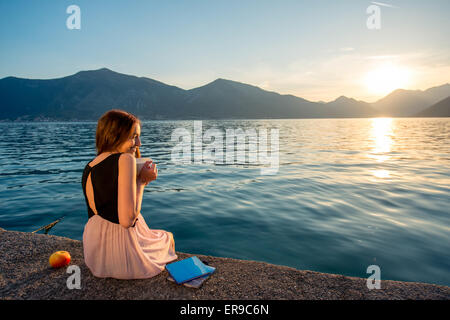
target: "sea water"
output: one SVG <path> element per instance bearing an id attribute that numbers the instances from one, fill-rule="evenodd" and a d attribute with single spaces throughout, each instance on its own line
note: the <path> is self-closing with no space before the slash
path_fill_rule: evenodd
<path id="1" fill-rule="evenodd" d="M 450 209 L 450 118 L 376 118 L 370 119 L 220 120 L 202 120 L 203 133 L 211 127 L 223 132 L 229 129 L 278 130 L 278 167 L 275 174 L 262 175 L 261 164 L 250 161 L 227 163 L 202 161 L 179 163 L 173 159 L 173 150 L 177 143 L 171 139 L 175 130 L 182 128 L 194 133 L 194 121 L 143 121 L 141 125 L 142 157 L 151 157 L 158 167 L 159 177 L 146 187 L 141 212 L 150 228 L 173 231 L 177 251 L 260 261 L 302 269 L 368 278 L 367 268 L 372 265 L 380 266 L 381 280 L 400 280 L 450 285 Z M 50 230 L 49 234 L 81 240 L 84 226 L 88 218 L 81 186 L 81 177 L 85 165 L 95 157 L 95 122 L 37 122 L 33 123 L 0 123 L 1 138 L 0 145 L 0 228 L 30 232 L 63 216 L 63 220 Z M 203 141 L 203 149 L 209 145 Z"/>

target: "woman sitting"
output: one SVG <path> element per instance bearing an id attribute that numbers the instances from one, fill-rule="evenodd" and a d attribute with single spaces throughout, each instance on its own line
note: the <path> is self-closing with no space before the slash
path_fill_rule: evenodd
<path id="1" fill-rule="evenodd" d="M 132 114 L 119 110 L 110 110 L 99 119 L 96 132 L 96 142 L 97 156 L 85 166 L 82 178 L 82 185 L 88 211 L 89 219 L 84 228 L 83 239 L 84 258 L 86 264 L 94 276 L 101 277 L 110 277 L 120 279 L 139 279 L 152 277 L 160 273 L 167 263 L 177 259 L 173 236 L 169 231 L 149 229 L 143 217 L 140 213 L 144 188 L 148 183 L 157 178 L 158 171 L 155 164 L 148 160 L 141 171 L 137 175 L 136 162 L 136 157 L 140 157 L 139 149 L 141 129 L 139 120 Z"/>

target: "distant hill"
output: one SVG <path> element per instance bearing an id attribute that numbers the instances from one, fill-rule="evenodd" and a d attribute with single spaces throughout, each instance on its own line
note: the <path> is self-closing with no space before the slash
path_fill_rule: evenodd
<path id="1" fill-rule="evenodd" d="M 384 116 L 399 117 L 403 117 L 412 116 L 443 99 L 450 96 L 450 84 L 445 84 L 441 86 L 428 89 L 424 91 L 418 90 L 409 90 L 399 89 L 394 91 L 385 97 L 372 104 L 372 106 Z"/>
<path id="2" fill-rule="evenodd" d="M 325 111 L 322 106 L 310 101 L 290 95 L 281 95 L 277 93 L 263 90 L 258 87 L 234 81 L 222 79 L 218 79 L 208 84 L 188 91 L 185 109 L 189 111 L 192 116 L 199 118 L 284 118 L 321 117 Z"/>
<path id="3" fill-rule="evenodd" d="M 10 77 L 0 80 L 0 119 L 14 119 L 21 118 L 25 119 L 46 118 L 69 120 L 70 119 L 89 120 L 96 119 L 111 108 L 122 108 L 134 113 L 149 116 L 156 118 L 160 115 L 175 114 L 181 110 L 178 109 L 184 97 L 185 90 L 150 79 L 126 75 L 114 72 L 108 69 L 101 69 L 93 71 L 82 71 L 68 77 L 46 80 L 35 80 Z M 165 110 L 160 110 L 162 105 Z"/>
<path id="4" fill-rule="evenodd" d="M 342 96 L 331 102 L 326 103 L 326 112 L 329 118 L 344 118 L 349 116 L 347 115 L 352 115 L 355 117 L 375 117 L 380 113 L 370 104 L 362 101 L 358 101 L 352 98 Z"/>
<path id="5" fill-rule="evenodd" d="M 284 95 L 264 90 L 258 87 L 243 83 L 219 78 L 212 82 L 197 88 L 186 90 L 151 79 L 123 74 L 103 68 L 98 70 L 82 71 L 67 77 L 44 80 L 9 77 L 0 80 L 0 120 L 96 120 L 105 112 L 113 108 L 120 108 L 133 113 L 143 119 L 216 119 L 287 118 L 336 118 L 371 117 L 383 114 L 388 116 L 396 114 L 402 115 L 420 111 L 436 102 L 438 97 L 450 92 L 450 84 L 424 91 L 415 91 L 399 90 L 373 104 L 342 96 L 331 102 L 313 102 L 291 95 Z"/>
<path id="6" fill-rule="evenodd" d="M 417 117 L 450 117 L 450 96 L 449 96 L 428 108 L 420 112 L 415 115 Z"/>

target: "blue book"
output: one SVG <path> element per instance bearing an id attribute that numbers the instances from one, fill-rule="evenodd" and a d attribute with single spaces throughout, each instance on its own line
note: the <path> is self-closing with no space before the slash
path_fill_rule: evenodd
<path id="1" fill-rule="evenodd" d="M 215 268 L 206 265 L 195 256 L 185 259 L 172 263 L 166 265 L 166 268 L 171 276 L 177 284 L 181 284 L 188 281 L 213 273 L 215 270 Z"/>

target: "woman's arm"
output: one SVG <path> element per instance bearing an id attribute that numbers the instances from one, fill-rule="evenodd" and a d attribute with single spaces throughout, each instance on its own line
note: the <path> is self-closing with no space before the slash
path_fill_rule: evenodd
<path id="1" fill-rule="evenodd" d="M 134 223 L 140 211 L 142 198 L 143 188 L 137 186 L 136 181 L 136 160 L 131 154 L 123 153 L 119 159 L 118 189 L 118 208 L 119 224 L 124 227 L 127 228 L 131 227 Z M 139 202 L 137 196 L 141 197 L 140 198 Z"/>
<path id="2" fill-rule="evenodd" d="M 146 185 L 146 183 L 140 183 L 138 178 L 137 182 L 138 181 L 136 185 L 137 192 L 136 193 L 136 202 L 137 206 L 136 211 L 137 209 L 137 214 L 138 216 L 141 210 L 141 206 L 143 197 L 144 189 Z"/>
<path id="3" fill-rule="evenodd" d="M 157 178 L 158 171 L 157 170 L 156 164 L 153 164 L 152 161 L 147 161 L 141 171 L 137 179 L 136 180 L 136 185 L 137 191 L 136 193 L 137 211 L 139 213 L 141 209 L 142 200 L 143 196 L 144 189 L 147 184 Z"/>

